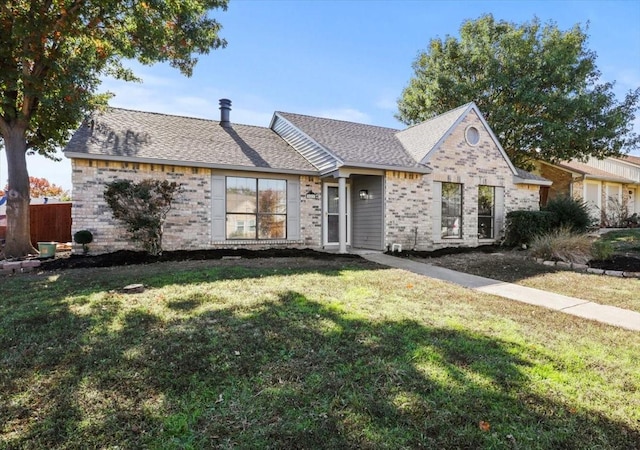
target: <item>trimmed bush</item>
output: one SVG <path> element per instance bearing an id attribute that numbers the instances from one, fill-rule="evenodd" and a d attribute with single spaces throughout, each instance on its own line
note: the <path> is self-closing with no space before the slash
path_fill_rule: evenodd
<path id="1" fill-rule="evenodd" d="M 593 240 L 588 235 L 580 233 L 574 233 L 569 227 L 560 227 L 548 233 L 536 236 L 532 239 L 530 247 L 532 256 L 549 260 L 569 262 L 585 264 L 592 258 L 592 248 Z"/>
<path id="2" fill-rule="evenodd" d="M 551 229 L 555 219 L 552 212 L 544 211 L 531 211 L 520 210 L 508 212 L 506 216 L 506 228 L 504 244 L 508 246 L 515 246 L 525 244 L 529 244 L 534 236 L 545 234 Z"/>
<path id="3" fill-rule="evenodd" d="M 93 237 L 92 233 L 88 230 L 79 230 L 74 234 L 73 238 L 75 243 L 81 244 L 83 249 L 83 253 L 88 253 L 88 245 L 93 241 Z"/>
<path id="4" fill-rule="evenodd" d="M 559 197 L 549 201 L 542 211 L 553 212 L 554 218 L 551 228 L 556 229 L 566 227 L 570 228 L 573 232 L 582 233 L 586 231 L 592 222 L 587 204 L 568 197 Z"/>

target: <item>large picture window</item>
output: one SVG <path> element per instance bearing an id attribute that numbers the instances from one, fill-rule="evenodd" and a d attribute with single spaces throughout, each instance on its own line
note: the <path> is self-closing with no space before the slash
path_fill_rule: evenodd
<path id="1" fill-rule="evenodd" d="M 286 228 L 287 184 L 286 180 L 234 177 L 226 177 L 226 239 L 286 239 Z"/>
<path id="2" fill-rule="evenodd" d="M 454 183 L 442 183 L 441 236 L 443 238 L 462 238 L 462 184 Z"/>
<path id="3" fill-rule="evenodd" d="M 478 189 L 478 235 L 479 239 L 490 239 L 494 238 L 495 208 L 495 187 L 480 185 Z"/>

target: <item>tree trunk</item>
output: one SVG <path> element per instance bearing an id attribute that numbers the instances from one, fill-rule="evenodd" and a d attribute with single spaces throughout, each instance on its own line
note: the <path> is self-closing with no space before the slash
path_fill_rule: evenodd
<path id="1" fill-rule="evenodd" d="M 3 137 L 7 159 L 8 177 L 7 204 L 7 226 L 6 241 L 4 252 L 6 258 L 15 258 L 37 253 L 31 242 L 30 235 L 30 192 L 29 177 L 26 162 L 26 129 L 21 127 L 10 127 L 8 131 Z"/>

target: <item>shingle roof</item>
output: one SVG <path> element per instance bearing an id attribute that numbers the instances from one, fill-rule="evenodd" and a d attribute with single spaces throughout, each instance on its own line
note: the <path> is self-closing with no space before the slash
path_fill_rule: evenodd
<path id="1" fill-rule="evenodd" d="M 358 165 L 387 166 L 403 168 L 425 168 L 410 156 L 396 137 L 398 130 L 389 128 L 331 119 L 281 112 L 277 113 L 342 161 L 346 165 Z"/>
<path id="2" fill-rule="evenodd" d="M 611 173 L 577 161 L 572 160 L 570 161 L 566 161 L 556 164 L 559 167 L 590 177 L 610 181 L 626 183 L 633 183 L 633 181 L 628 179 Z"/>
<path id="3" fill-rule="evenodd" d="M 517 177 L 524 181 L 530 181 L 534 184 L 551 184 L 551 181 L 545 178 L 530 172 L 524 170 L 517 167 L 515 167 L 516 173 L 517 173 Z"/>
<path id="4" fill-rule="evenodd" d="M 470 103 L 434 117 L 426 121 L 419 123 L 397 133 L 397 137 L 403 145 L 416 161 L 422 161 L 425 157 L 441 140 L 460 118 L 468 110 L 472 103 Z"/>
<path id="5" fill-rule="evenodd" d="M 90 120 L 75 132 L 64 152 L 75 156 L 84 155 L 107 159 L 117 159 L 164 163 L 171 162 L 177 165 L 212 167 L 232 167 L 267 170 L 312 172 L 314 168 L 297 152 L 269 128 L 234 124 L 230 127 L 222 127 L 217 121 L 113 108 L 108 108 L 105 112 L 94 113 L 92 128 Z"/>

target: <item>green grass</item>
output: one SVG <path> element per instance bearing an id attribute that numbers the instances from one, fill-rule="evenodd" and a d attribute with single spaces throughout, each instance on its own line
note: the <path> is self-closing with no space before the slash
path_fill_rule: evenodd
<path id="1" fill-rule="evenodd" d="M 620 254 L 631 254 L 634 256 L 640 257 L 640 228 L 636 228 L 632 229 L 628 229 L 613 231 L 603 234 L 600 238 L 601 241 L 611 243 L 614 248 L 615 253 Z"/>
<path id="2" fill-rule="evenodd" d="M 5 277 L 0 287 L 0 448 L 370 448 L 609 449 L 636 447 L 640 439 L 640 334 L 497 298 L 397 270 L 381 270 L 353 260 L 349 266 L 305 265 L 304 260 L 273 260 L 257 266 L 233 267 L 223 262 L 167 263 L 144 266 Z M 144 283 L 148 289 L 142 294 L 124 295 L 117 289 L 132 282 Z"/>

